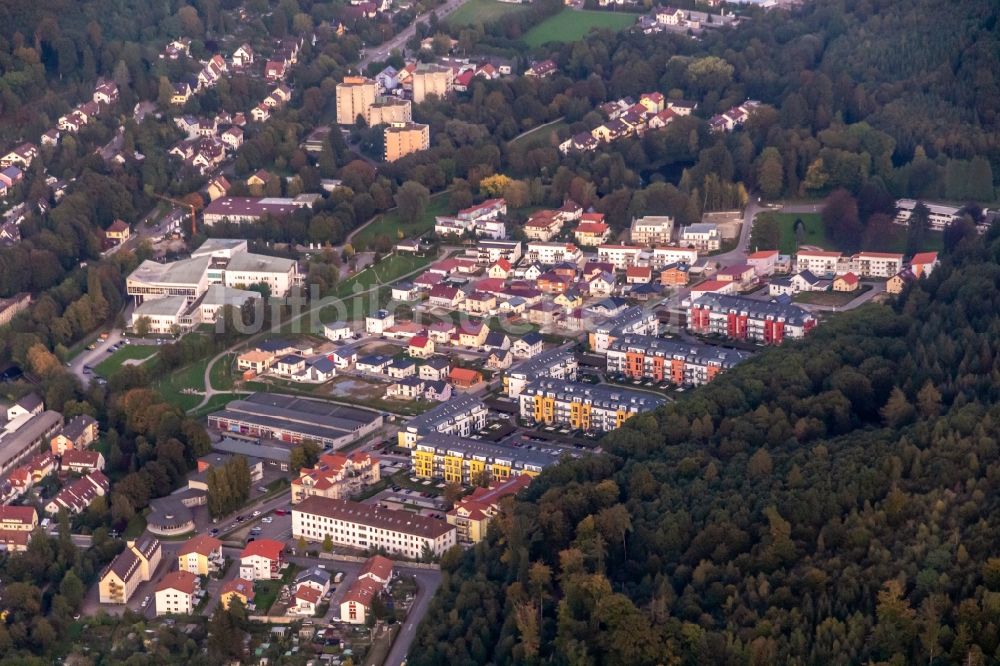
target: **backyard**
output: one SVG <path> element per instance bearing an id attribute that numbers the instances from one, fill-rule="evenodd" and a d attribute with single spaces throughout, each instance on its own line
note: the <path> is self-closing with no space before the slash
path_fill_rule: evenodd
<path id="1" fill-rule="evenodd" d="M 484 24 L 491 22 L 505 15 L 524 11 L 525 7 L 521 5 L 504 2 L 497 0 L 469 0 L 447 17 L 446 22 L 453 26 L 462 26 Z"/>
<path id="2" fill-rule="evenodd" d="M 602 29 L 621 30 L 635 24 L 637 18 L 635 14 L 600 11 L 580 11 L 567 8 L 537 25 L 524 35 L 523 40 L 530 47 L 538 47 L 550 42 L 571 42 L 580 40 L 593 29 Z"/>
<path id="3" fill-rule="evenodd" d="M 144 362 L 156 354 L 158 350 L 156 346 L 150 345 L 126 345 L 110 355 L 95 366 L 94 371 L 102 377 L 109 378 L 114 374 L 127 362 L 131 361 L 137 364 Z"/>

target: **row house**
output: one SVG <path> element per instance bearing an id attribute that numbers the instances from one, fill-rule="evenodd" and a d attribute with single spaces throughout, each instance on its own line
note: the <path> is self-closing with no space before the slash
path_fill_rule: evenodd
<path id="1" fill-rule="evenodd" d="M 100 471 L 95 470 L 85 476 L 75 480 L 58 492 L 45 507 L 45 512 L 50 515 L 57 515 L 61 509 L 65 509 L 70 515 L 78 515 L 87 509 L 92 501 L 99 497 L 103 497 L 109 490 L 111 481 Z"/>
<path id="2" fill-rule="evenodd" d="M 708 294 L 692 300 L 687 310 L 687 326 L 691 332 L 699 334 L 711 334 L 728 338 L 749 340 L 764 344 L 779 344 L 786 339 L 803 338 L 817 323 L 815 316 L 798 306 L 764 301 L 726 294 Z"/>
<path id="3" fill-rule="evenodd" d="M 760 102 L 753 100 L 748 100 L 742 104 L 734 107 L 722 114 L 715 115 L 709 120 L 709 124 L 711 131 L 719 133 L 732 131 L 738 127 L 742 127 L 753 112 L 759 108 Z"/>
<path id="4" fill-rule="evenodd" d="M 592 133 L 586 132 L 580 132 L 560 143 L 558 147 L 563 154 L 567 154 L 574 151 L 579 152 L 587 152 L 596 150 L 600 143 L 596 137 Z"/>
<path id="5" fill-rule="evenodd" d="M 659 382 L 666 382 L 678 386 L 696 386 L 706 383 L 722 372 L 731 368 L 750 357 L 751 353 L 696 343 L 692 343 L 650 336 L 626 335 L 610 344 L 606 358 L 606 369 L 608 373 L 622 374 L 631 379 L 649 379 Z"/>

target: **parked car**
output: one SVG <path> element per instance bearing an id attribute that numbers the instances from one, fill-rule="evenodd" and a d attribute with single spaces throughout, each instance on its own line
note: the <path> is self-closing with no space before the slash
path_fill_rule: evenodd
<path id="1" fill-rule="evenodd" d="M 260 510 L 256 510 L 252 512 L 252 517 L 256 517 L 255 518 L 261 515 L 261 511 Z"/>

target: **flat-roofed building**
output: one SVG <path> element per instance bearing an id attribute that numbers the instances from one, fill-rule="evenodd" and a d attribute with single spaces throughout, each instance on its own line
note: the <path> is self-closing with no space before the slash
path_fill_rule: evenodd
<path id="1" fill-rule="evenodd" d="M 674 219 L 669 216 L 646 216 L 633 219 L 630 228 L 630 242 L 637 245 L 666 245 L 670 243 L 673 235 Z"/>
<path id="2" fill-rule="evenodd" d="M 377 98 L 375 102 L 366 109 L 365 116 L 369 128 L 377 125 L 397 123 L 406 123 L 412 121 L 412 105 L 410 101 L 389 96 Z"/>
<path id="3" fill-rule="evenodd" d="M 292 508 L 292 536 L 311 542 L 323 542 L 329 536 L 335 545 L 362 550 L 379 550 L 413 559 L 421 558 L 426 552 L 438 557 L 457 543 L 455 527 L 444 521 L 415 514 L 411 512 L 380 508 L 379 506 L 322 497 L 312 496 Z"/>
<path id="4" fill-rule="evenodd" d="M 445 97 L 450 90 L 453 82 L 453 73 L 450 67 L 431 64 L 426 65 L 420 64 L 413 73 L 412 80 L 413 101 L 418 104 L 431 95 L 435 95 L 441 98 Z"/>
<path id="5" fill-rule="evenodd" d="M 395 122 L 385 128 L 384 135 L 384 142 L 385 146 L 384 161 L 393 162 L 407 155 L 429 148 L 429 125 L 410 122 Z"/>
<path id="6" fill-rule="evenodd" d="M 535 380 L 543 377 L 572 380 L 576 380 L 578 365 L 576 357 L 572 351 L 562 348 L 556 348 L 538 354 L 511 368 L 505 372 L 503 377 L 504 391 L 509 398 L 517 398 L 526 385 Z"/>
<path id="7" fill-rule="evenodd" d="M 48 410 L 40 413 L 30 413 L 22 414 L 4 424 L 0 433 L 0 475 L 17 465 L 19 461 L 28 456 L 30 452 L 60 429 L 63 423 L 62 415 L 57 412 Z"/>
<path id="8" fill-rule="evenodd" d="M 723 371 L 731 368 L 750 357 L 751 353 L 702 344 L 642 335 L 626 335 L 611 342 L 607 352 L 606 363 L 607 372 L 623 374 L 631 379 L 651 379 L 658 382 L 665 381 L 678 386 L 696 386 L 706 383 Z"/>
<path id="9" fill-rule="evenodd" d="M 301 198 L 266 197 L 262 198 L 223 196 L 210 202 L 203 210 L 203 220 L 207 227 L 225 221 L 236 223 L 246 223 L 259 221 L 267 217 L 278 219 L 286 218 L 301 208 L 311 208 L 313 199 L 308 196 Z"/>
<path id="10" fill-rule="evenodd" d="M 633 391 L 613 386 L 585 384 L 556 379 L 539 379 L 525 387 L 519 397 L 519 413 L 522 420 L 530 424 L 560 425 L 587 431 L 606 432 L 618 428 L 628 419 L 638 414 L 652 410 L 666 403 L 666 399 L 646 392 Z"/>
<path id="11" fill-rule="evenodd" d="M 221 431 L 297 444 L 306 438 L 336 449 L 366 436 L 381 427 L 384 418 L 379 413 L 358 408 L 339 405 L 313 399 L 268 393 L 255 393 L 243 399 L 230 402 L 223 410 L 208 415 L 208 426 Z"/>
<path id="12" fill-rule="evenodd" d="M 545 467 L 558 462 L 558 458 L 545 452 L 524 447 L 516 447 L 437 433 L 433 433 L 421 438 L 411 452 L 411 463 L 414 475 L 424 479 L 439 479 L 449 483 L 457 483 L 465 485 L 476 485 L 489 480 L 503 481 L 512 476 L 526 475 L 537 476 Z"/>
<path id="13" fill-rule="evenodd" d="M 358 116 L 365 117 L 369 107 L 376 103 L 377 85 L 375 81 L 365 77 L 351 76 L 346 78 L 336 86 L 336 101 L 337 123 L 343 125 L 355 125 Z"/>
<path id="14" fill-rule="evenodd" d="M 932 230 L 942 230 L 952 223 L 960 218 L 961 207 L 929 202 L 920 202 L 927 208 L 929 213 L 929 225 Z M 912 199 L 898 199 L 896 203 L 896 223 L 908 225 L 914 209 L 919 202 Z"/>
<path id="15" fill-rule="evenodd" d="M 398 433 L 398 442 L 401 447 L 411 449 L 422 437 L 432 433 L 449 434 L 466 437 L 485 427 L 488 410 L 484 402 L 474 395 L 465 394 L 438 406 L 410 420 Z"/>

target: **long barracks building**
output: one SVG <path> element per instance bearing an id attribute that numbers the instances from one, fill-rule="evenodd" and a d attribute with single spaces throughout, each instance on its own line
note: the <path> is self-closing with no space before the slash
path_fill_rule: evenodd
<path id="1" fill-rule="evenodd" d="M 519 396 L 520 418 L 526 422 L 563 425 L 576 429 L 605 432 L 618 428 L 628 419 L 637 414 L 655 409 L 665 403 L 665 399 L 646 392 L 642 392 L 604 385 L 591 385 L 555 379 L 540 379 L 528 385 Z"/>
<path id="2" fill-rule="evenodd" d="M 688 308 L 687 321 L 688 329 L 694 333 L 719 335 L 727 338 L 751 340 L 759 343 L 778 345 L 787 338 L 801 338 L 816 325 L 817 321 L 814 315 L 797 306 L 757 300 L 738 296 L 718 294 L 705 294 L 693 302 Z"/>
<path id="3" fill-rule="evenodd" d="M 750 357 L 750 353 L 702 344 L 685 342 L 644 335 L 627 335 L 610 343 L 606 358 L 607 372 L 623 374 L 634 379 L 652 379 L 659 382 L 664 381 L 680 386 L 696 386 L 706 383 L 723 371 L 731 368 Z"/>

